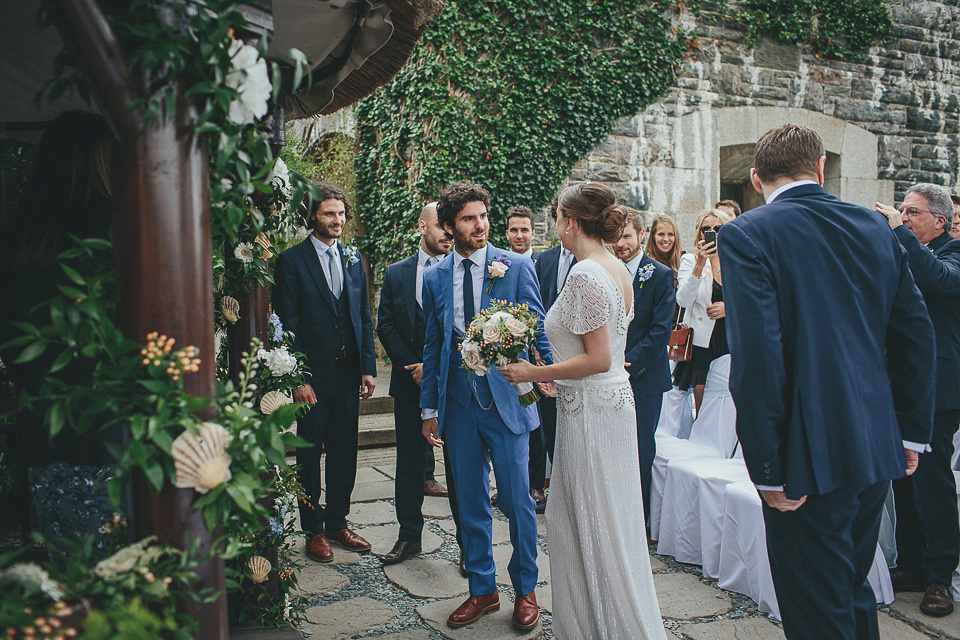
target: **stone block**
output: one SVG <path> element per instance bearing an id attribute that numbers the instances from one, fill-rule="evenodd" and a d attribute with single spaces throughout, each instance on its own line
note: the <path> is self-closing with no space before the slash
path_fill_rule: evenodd
<path id="1" fill-rule="evenodd" d="M 333 550 L 334 558 L 330 563 L 319 563 L 307 557 L 303 548 L 297 549 L 293 551 L 293 555 L 301 566 L 332 566 L 348 564 L 356 564 L 360 562 L 361 554 L 347 551 L 335 545 L 331 545 Z"/>
<path id="2" fill-rule="evenodd" d="M 394 506 L 388 502 L 379 501 L 351 505 L 351 511 L 347 518 L 350 523 L 357 526 L 362 526 L 387 523 L 396 522 L 396 518 Z"/>
<path id="3" fill-rule="evenodd" d="M 757 109 L 757 137 L 750 142 L 755 143 L 763 134 L 772 129 L 787 123 L 792 123 L 807 126 L 809 118 L 809 113 L 802 110 L 782 107 L 762 107 Z"/>
<path id="4" fill-rule="evenodd" d="M 310 596 L 336 591 L 349 584 L 350 580 L 345 576 L 334 569 L 308 560 L 299 571 L 297 577 L 300 590 Z"/>
<path id="5" fill-rule="evenodd" d="M 393 607 L 371 598 L 359 597 L 322 606 L 308 608 L 305 614 L 308 621 L 300 629 L 311 632 L 310 640 L 337 640 L 343 638 L 350 638 L 358 634 L 386 624 L 398 614 L 397 610 Z"/>
<path id="6" fill-rule="evenodd" d="M 368 526 L 355 531 L 372 544 L 372 552 L 377 555 L 384 555 L 392 549 L 398 538 L 399 526 L 394 524 Z M 425 526 L 421 536 L 422 553 L 427 554 L 437 551 L 443 545 L 443 539 Z"/>
<path id="7" fill-rule="evenodd" d="M 835 107 L 834 116 L 841 119 L 849 121 L 866 122 L 879 122 L 886 121 L 888 117 L 888 107 L 871 100 L 841 100 L 837 102 Z"/>
<path id="8" fill-rule="evenodd" d="M 813 129 L 820 135 L 823 140 L 825 149 L 829 153 L 833 153 L 838 154 L 842 153 L 842 147 L 847 124 L 838 119 L 822 115 L 818 113 L 809 113 L 808 118 L 807 125 Z"/>
<path id="9" fill-rule="evenodd" d="M 493 557 L 496 567 L 496 575 L 497 583 L 506 586 L 512 586 L 511 578 L 507 569 L 513 553 L 513 547 L 509 544 L 493 547 Z M 550 572 L 549 559 L 547 555 L 541 552 L 538 547 L 537 561 L 536 562 L 538 570 L 538 583 L 549 582 L 550 576 Z"/>
<path id="10" fill-rule="evenodd" d="M 800 46 L 793 44 L 781 43 L 769 38 L 762 38 L 754 50 L 754 62 L 759 66 L 768 68 L 788 70 L 799 70 L 802 59 Z"/>
<path id="11" fill-rule="evenodd" d="M 884 612 L 878 612 L 879 634 L 881 640 L 929 640 L 929 636 L 906 623 L 896 619 Z M 954 629 L 955 634 L 960 634 L 960 619 Z M 921 617 L 929 619 L 926 615 Z"/>
<path id="12" fill-rule="evenodd" d="M 664 618 L 684 620 L 691 620 L 704 617 L 720 615 L 733 609 L 730 597 L 725 593 L 702 583 L 694 576 L 683 572 L 654 574 L 653 576 L 661 612 Z"/>
<path id="13" fill-rule="evenodd" d="M 878 163 L 882 166 L 900 168 L 906 168 L 909 164 L 909 159 L 911 155 L 911 146 L 910 139 L 902 136 L 881 136 L 879 142 Z"/>
<path id="14" fill-rule="evenodd" d="M 618 164 L 612 164 L 601 162 L 591 162 L 587 174 L 589 180 L 600 182 L 622 182 L 630 179 L 634 170 L 630 167 Z"/>
<path id="15" fill-rule="evenodd" d="M 942 122 L 941 116 L 938 112 L 912 107 L 908 107 L 906 111 L 906 128 L 918 131 L 930 133 L 935 133 L 940 131 Z"/>
<path id="16" fill-rule="evenodd" d="M 375 467 L 364 467 L 362 466 L 357 468 L 356 481 L 357 484 L 388 481 L 393 479 L 393 474 L 388 475 L 381 472 Z"/>
<path id="17" fill-rule="evenodd" d="M 877 199 L 879 202 L 893 204 L 895 201 L 894 195 L 895 189 L 895 182 L 892 180 L 877 180 L 877 190 L 878 194 Z"/>
<path id="18" fill-rule="evenodd" d="M 955 608 L 954 612 L 948 616 L 936 618 L 923 614 L 918 610 L 923 594 L 919 592 L 897 592 L 895 601 L 889 605 L 890 609 L 903 616 L 912 624 L 918 624 L 937 633 L 943 634 L 947 637 L 956 638 L 960 637 L 960 607 Z"/>
<path id="19" fill-rule="evenodd" d="M 875 203 L 878 199 L 879 191 L 879 181 L 875 179 L 863 179 L 842 177 L 839 179 L 840 189 L 837 195 L 840 199 L 872 209 Z"/>
<path id="20" fill-rule="evenodd" d="M 766 618 L 757 617 L 755 618 L 725 619 L 702 623 L 685 624 L 676 630 L 691 640 L 784 640 L 785 636 L 782 629 Z"/>
<path id="21" fill-rule="evenodd" d="M 422 508 L 422 512 L 425 517 L 436 518 L 451 518 L 452 514 L 450 510 L 449 499 L 444 497 L 425 496 Z"/>
<path id="22" fill-rule="evenodd" d="M 875 179 L 877 170 L 878 137 L 867 130 L 847 123 L 844 133 L 842 149 L 840 155 L 840 175 L 846 177 L 866 178 Z"/>
<path id="23" fill-rule="evenodd" d="M 438 598 L 446 598 L 467 593 L 469 589 L 467 580 L 460 575 L 458 567 L 449 561 L 439 558 L 413 558 L 401 563 L 384 567 L 384 571 L 388 579 L 415 597 Z"/>
<path id="24" fill-rule="evenodd" d="M 429 631 L 424 629 L 414 629 L 396 633 L 376 636 L 377 640 L 430 640 L 431 636 Z"/>
<path id="25" fill-rule="evenodd" d="M 384 500 L 393 499 L 395 495 L 395 484 L 393 480 L 384 480 L 376 482 L 357 482 L 351 495 L 351 500 L 354 504 L 379 500 Z"/>
<path id="26" fill-rule="evenodd" d="M 501 605 L 498 611 L 486 614 L 477 622 L 470 626 L 454 629 L 447 626 L 446 621 L 448 617 L 462 602 L 461 598 L 442 600 L 418 607 L 417 611 L 427 624 L 446 638 L 453 640 L 531 640 L 540 636 L 542 629 L 541 623 L 528 632 L 519 632 L 512 626 L 512 604 L 501 595 Z"/>
<path id="27" fill-rule="evenodd" d="M 652 572 L 656 573 L 666 571 L 668 568 L 666 564 L 656 556 L 652 555 L 650 557 L 651 568 Z"/>

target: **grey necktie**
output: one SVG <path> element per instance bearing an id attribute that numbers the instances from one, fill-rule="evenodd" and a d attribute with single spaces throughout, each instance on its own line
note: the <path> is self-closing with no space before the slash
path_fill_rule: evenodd
<path id="1" fill-rule="evenodd" d="M 326 254 L 329 277 L 329 282 L 331 291 L 336 299 L 340 298 L 342 291 L 342 284 L 339 267 L 336 263 L 332 248 L 327 250 Z"/>
<path id="2" fill-rule="evenodd" d="M 429 268 L 433 266 L 438 260 L 439 259 L 435 256 L 429 256 L 426 262 L 426 268 Z"/>

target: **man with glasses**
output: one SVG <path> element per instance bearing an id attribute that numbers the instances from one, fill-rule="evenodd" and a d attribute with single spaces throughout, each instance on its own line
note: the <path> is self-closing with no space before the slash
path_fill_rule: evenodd
<path id="1" fill-rule="evenodd" d="M 894 588 L 903 591 L 925 591 L 919 609 L 928 616 L 947 616 L 954 610 L 950 586 L 952 575 L 960 560 L 960 527 L 955 480 L 950 463 L 953 450 L 953 437 L 960 423 L 960 393 L 956 387 L 960 376 L 960 240 L 953 239 L 950 234 L 954 218 L 954 206 L 947 188 L 929 183 L 922 183 L 909 187 L 899 210 L 877 202 L 876 208 L 886 219 L 909 258 L 910 270 L 923 296 L 935 330 L 937 376 L 933 435 L 928 452 L 921 456 L 915 475 L 894 481 L 898 567 L 892 573 Z"/>

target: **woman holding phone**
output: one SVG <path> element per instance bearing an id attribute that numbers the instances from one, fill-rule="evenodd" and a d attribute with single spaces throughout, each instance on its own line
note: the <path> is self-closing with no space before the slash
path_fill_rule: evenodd
<path id="1" fill-rule="evenodd" d="M 695 240 L 696 254 L 683 254 L 679 264 L 677 299 L 678 305 L 685 309 L 683 323 L 693 329 L 693 351 L 691 360 L 677 363 L 674 373 L 674 384 L 683 391 L 693 388 L 695 403 L 698 412 L 702 402 L 705 382 L 710 365 L 715 359 L 728 353 L 724 320 L 725 314 L 722 289 L 722 274 L 717 248 L 717 233 L 722 225 L 729 221 L 729 216 L 716 209 L 704 210 L 697 218 Z"/>

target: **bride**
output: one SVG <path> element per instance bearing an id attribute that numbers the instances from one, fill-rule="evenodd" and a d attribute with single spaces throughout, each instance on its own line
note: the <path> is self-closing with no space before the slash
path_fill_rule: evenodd
<path id="1" fill-rule="evenodd" d="M 623 208 L 615 203 L 615 194 L 602 184 L 587 183 L 570 186 L 559 195 L 557 229 L 564 248 L 572 251 L 577 260 L 560 295 L 546 316 L 545 328 L 556 363 L 538 367 L 524 361 L 499 368 L 511 383 L 556 381 L 558 414 L 556 446 L 549 499 L 546 513 L 553 600 L 553 628 L 557 638 L 666 640 L 654 586 L 646 542 L 634 403 L 624 362 L 627 329 L 633 314 L 633 287 L 627 268 L 604 248 L 603 242 L 614 243 L 622 234 L 626 220 Z"/>

